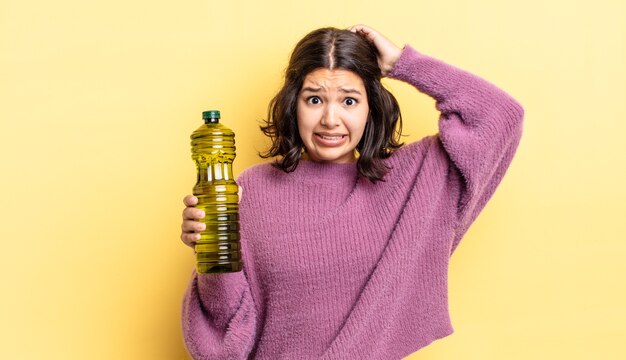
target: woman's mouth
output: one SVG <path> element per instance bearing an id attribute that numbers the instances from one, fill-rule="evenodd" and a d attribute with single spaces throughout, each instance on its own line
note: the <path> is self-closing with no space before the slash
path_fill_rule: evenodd
<path id="1" fill-rule="evenodd" d="M 347 139 L 347 135 L 339 134 L 329 134 L 315 133 L 314 138 L 318 144 L 325 146 L 331 147 L 343 145 Z"/>

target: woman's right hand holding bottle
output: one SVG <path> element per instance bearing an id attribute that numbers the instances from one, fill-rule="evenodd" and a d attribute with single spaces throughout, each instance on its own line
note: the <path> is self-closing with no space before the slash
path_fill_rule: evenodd
<path id="1" fill-rule="evenodd" d="M 206 214 L 202 210 L 195 208 L 199 200 L 193 195 L 187 195 L 183 200 L 184 205 L 186 206 L 182 214 L 183 220 L 181 228 L 181 239 L 188 247 L 194 248 L 196 243 L 200 238 L 199 232 L 205 230 L 206 226 L 205 224 L 199 221 L 199 219 L 204 218 Z"/>

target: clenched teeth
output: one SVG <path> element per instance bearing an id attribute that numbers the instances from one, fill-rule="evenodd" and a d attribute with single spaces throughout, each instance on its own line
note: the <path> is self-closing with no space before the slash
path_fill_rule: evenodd
<path id="1" fill-rule="evenodd" d="M 344 137 L 346 135 L 338 136 L 331 136 L 317 135 L 326 140 L 335 141 L 340 139 Z"/>

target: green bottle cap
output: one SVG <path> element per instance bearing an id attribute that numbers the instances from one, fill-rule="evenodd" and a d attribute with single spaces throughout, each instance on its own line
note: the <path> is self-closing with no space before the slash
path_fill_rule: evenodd
<path id="1" fill-rule="evenodd" d="M 203 120 L 207 123 L 218 123 L 220 118 L 220 111 L 218 110 L 207 110 L 209 111 L 204 111 L 202 114 Z"/>

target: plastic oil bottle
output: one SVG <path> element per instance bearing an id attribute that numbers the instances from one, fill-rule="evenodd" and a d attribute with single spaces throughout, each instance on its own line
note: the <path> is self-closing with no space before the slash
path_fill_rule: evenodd
<path id="1" fill-rule="evenodd" d="M 204 124 L 191 134 L 192 158 L 197 166 L 197 182 L 193 189 L 193 195 L 199 199 L 196 208 L 203 210 L 206 214 L 204 218 L 200 220 L 206 224 L 206 229 L 200 233 L 201 237 L 196 244 L 196 266 L 197 272 L 202 274 L 213 273 L 236 272 L 242 270 L 242 264 L 240 247 L 238 201 L 238 186 L 233 178 L 232 164 L 235 157 L 235 143 L 233 131 L 219 123 L 220 117 L 220 112 L 216 110 L 202 112 Z"/>

